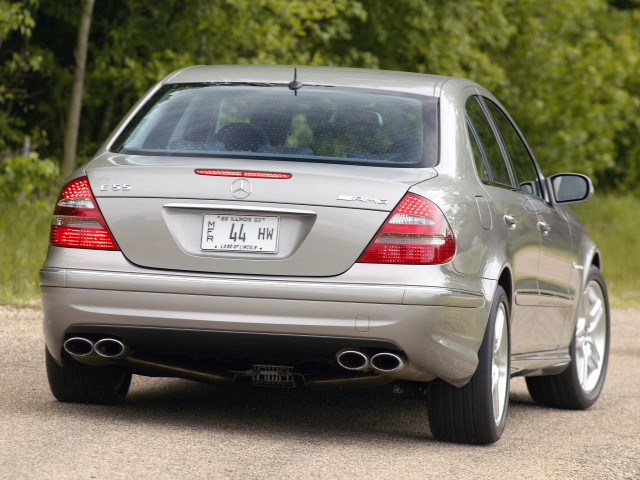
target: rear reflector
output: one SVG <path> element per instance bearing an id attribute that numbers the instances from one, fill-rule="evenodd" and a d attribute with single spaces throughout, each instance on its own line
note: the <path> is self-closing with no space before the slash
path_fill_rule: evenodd
<path id="1" fill-rule="evenodd" d="M 238 177 L 258 178 L 275 179 L 289 179 L 292 175 L 289 173 L 269 172 L 255 171 L 222 170 L 200 169 L 196 169 L 195 173 L 199 175 L 217 176 Z"/>
<path id="2" fill-rule="evenodd" d="M 359 259 L 359 263 L 423 264 L 438 264 L 445 263 L 451 260 L 455 253 L 455 240 L 448 221 L 440 209 L 430 201 L 420 196 L 413 194 L 407 194 L 395 208 Z"/>
<path id="3" fill-rule="evenodd" d="M 120 250 L 107 227 L 90 188 L 87 177 L 80 177 L 71 181 L 64 186 L 57 201 L 51 225 L 50 243 L 57 246 L 77 248 L 112 250 Z"/>

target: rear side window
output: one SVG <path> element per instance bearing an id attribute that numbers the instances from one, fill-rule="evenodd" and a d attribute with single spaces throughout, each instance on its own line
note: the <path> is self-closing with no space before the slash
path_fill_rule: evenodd
<path id="1" fill-rule="evenodd" d="M 489 165 L 491 180 L 492 182 L 504 185 L 511 186 L 511 181 L 508 168 L 498 141 L 488 120 L 477 98 L 471 96 L 466 104 L 467 115 L 473 130 L 477 135 L 477 140 L 485 154 Z M 479 173 L 482 178 L 482 172 Z"/>
<path id="2" fill-rule="evenodd" d="M 306 86 L 295 93 L 283 85 L 166 85 L 143 107 L 113 144 L 112 151 L 130 154 L 258 158 L 403 167 L 432 166 L 436 164 L 438 147 L 437 98 L 365 90 Z"/>
<path id="3" fill-rule="evenodd" d="M 491 181 L 489 174 L 488 168 L 483 155 L 477 138 L 477 134 L 473 128 L 468 124 L 468 132 L 471 144 L 474 160 L 476 167 L 480 180 L 486 183 Z"/>
<path id="4" fill-rule="evenodd" d="M 511 122 L 499 107 L 485 97 L 484 101 L 494 120 L 502 138 L 515 172 L 519 189 L 527 193 L 542 197 L 534 162 L 522 139 Z"/>

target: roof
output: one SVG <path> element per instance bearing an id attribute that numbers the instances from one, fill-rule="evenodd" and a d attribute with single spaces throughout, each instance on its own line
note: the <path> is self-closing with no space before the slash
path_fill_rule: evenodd
<path id="1" fill-rule="evenodd" d="M 434 95 L 437 87 L 450 77 L 403 72 L 367 69 L 307 66 L 261 65 L 222 65 L 220 66 L 197 66 L 187 67 L 171 74 L 162 81 L 166 84 L 185 83 L 250 83 L 289 84 L 294 78 L 294 68 L 297 69 L 297 80 L 306 85 L 315 85 L 365 88 L 395 91 L 427 95 Z"/>

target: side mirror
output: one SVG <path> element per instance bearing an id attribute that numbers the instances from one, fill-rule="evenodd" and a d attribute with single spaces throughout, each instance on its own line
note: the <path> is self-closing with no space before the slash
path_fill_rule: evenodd
<path id="1" fill-rule="evenodd" d="M 547 180 L 547 185 L 549 185 L 551 193 L 553 197 L 553 203 L 558 204 L 565 204 L 583 202 L 590 198 L 594 190 L 591 180 L 585 175 L 570 173 L 551 175 Z"/>

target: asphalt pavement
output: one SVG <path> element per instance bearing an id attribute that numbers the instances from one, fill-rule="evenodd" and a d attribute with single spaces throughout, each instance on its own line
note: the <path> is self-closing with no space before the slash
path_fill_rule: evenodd
<path id="1" fill-rule="evenodd" d="M 191 479 L 227 478 L 234 479 L 415 479 L 640 479 L 640 309 L 613 309 L 611 356 L 606 383 L 599 401 L 587 411 L 566 411 L 536 407 L 527 393 L 523 379 L 513 379 L 507 425 L 502 439 L 494 445 L 480 447 L 436 442 L 429 432 L 425 400 L 394 397 L 386 388 L 351 390 L 291 390 L 234 386 L 209 386 L 182 380 L 134 376 L 126 404 L 109 407 L 58 403 L 49 392 L 44 365 L 44 346 L 41 328 L 42 314 L 39 310 L 0 307 L 0 478 L 23 479 L 152 479 L 172 478 Z"/>

